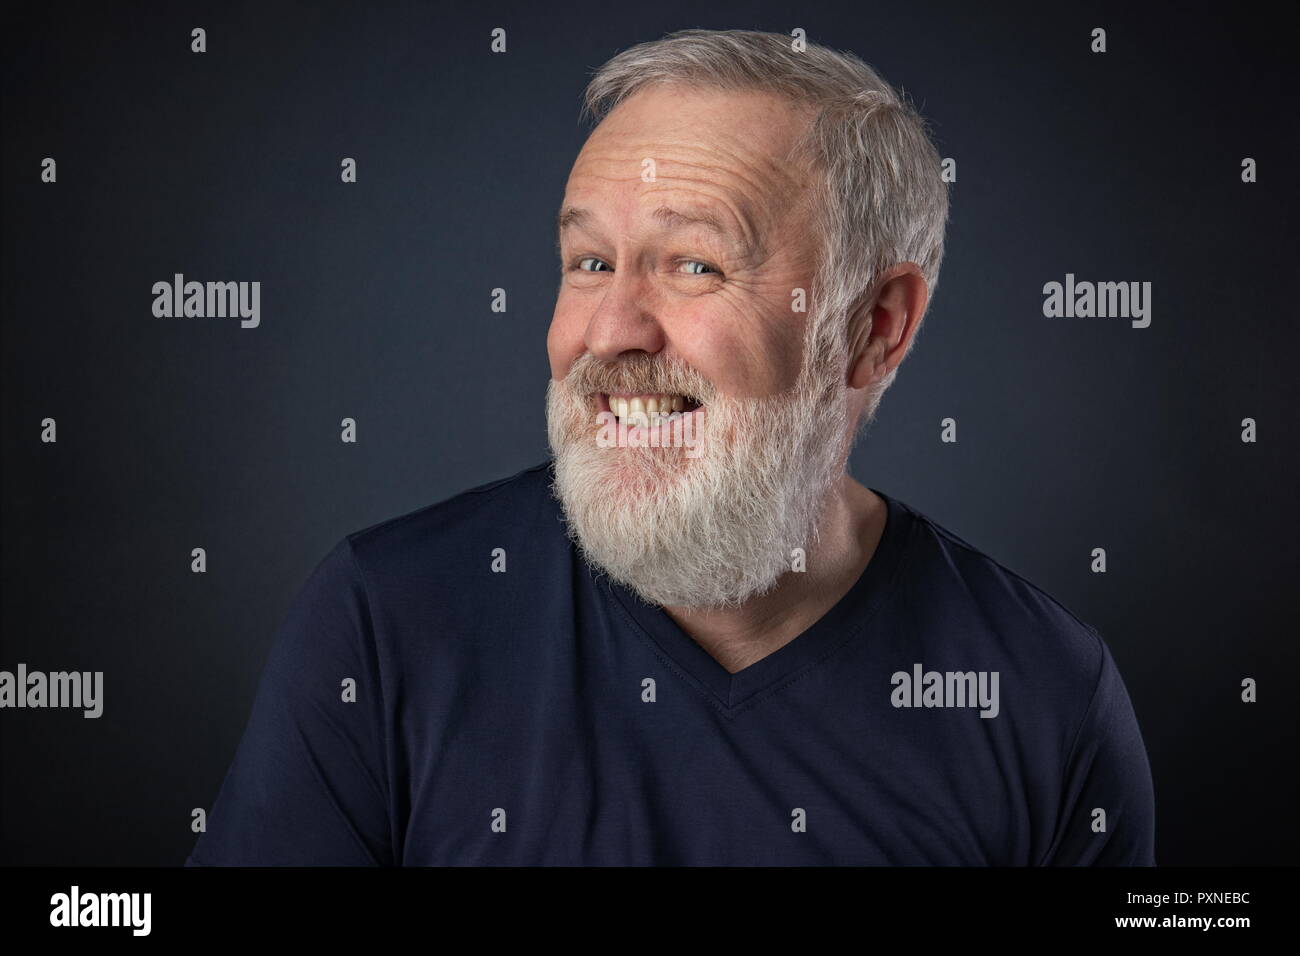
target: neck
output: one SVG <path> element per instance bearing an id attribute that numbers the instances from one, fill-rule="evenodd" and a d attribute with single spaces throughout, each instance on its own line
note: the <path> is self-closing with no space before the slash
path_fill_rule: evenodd
<path id="1" fill-rule="evenodd" d="M 846 473 L 831 488 L 823 504 L 819 524 L 820 536 L 808 545 L 805 572 L 787 571 L 774 589 L 735 608 L 663 608 L 672 620 L 732 674 L 766 657 L 800 635 L 832 608 L 857 582 L 875 551 L 885 527 L 887 510 L 883 500 Z"/>

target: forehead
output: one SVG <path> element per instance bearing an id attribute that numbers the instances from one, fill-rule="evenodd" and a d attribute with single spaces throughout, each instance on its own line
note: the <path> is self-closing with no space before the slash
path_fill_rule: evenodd
<path id="1" fill-rule="evenodd" d="M 763 230 L 803 196 L 812 178 L 805 162 L 789 155 L 813 115 L 810 108 L 774 94 L 755 91 L 727 91 L 691 88 L 675 84 L 657 84 L 635 93 L 613 110 L 590 135 L 574 163 L 566 188 L 564 208 L 576 207 L 620 215 L 642 214 L 664 223 L 663 207 L 689 205 L 692 213 L 712 214 Z"/>

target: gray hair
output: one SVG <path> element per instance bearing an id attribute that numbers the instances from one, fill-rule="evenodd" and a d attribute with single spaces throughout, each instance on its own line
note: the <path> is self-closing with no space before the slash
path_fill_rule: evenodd
<path id="1" fill-rule="evenodd" d="M 595 123 L 648 82 L 677 82 L 714 89 L 769 91 L 813 106 L 818 112 L 790 156 L 808 162 L 819 175 L 815 187 L 813 221 L 821 251 L 812 297 L 815 307 L 810 340 L 819 354 L 842 347 L 848 313 L 871 293 L 880 274 L 898 262 L 913 261 L 919 266 L 931 292 L 936 288 L 943 256 L 948 207 L 947 187 L 941 177 L 940 160 L 924 120 L 908 101 L 856 55 L 807 42 L 805 50 L 796 53 L 790 36 L 755 31 L 687 29 L 626 49 L 600 67 L 586 89 L 584 111 Z M 897 368 L 874 387 L 859 426 L 865 427 L 895 376 Z"/>

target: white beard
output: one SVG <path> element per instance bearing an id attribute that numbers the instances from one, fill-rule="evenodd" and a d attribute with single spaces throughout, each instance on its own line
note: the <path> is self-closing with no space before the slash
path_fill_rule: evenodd
<path id="1" fill-rule="evenodd" d="M 733 400 L 718 396 L 709 383 L 687 366 L 642 354 L 610 364 L 583 353 L 562 381 L 550 381 L 547 394 L 548 435 L 555 462 L 554 493 L 563 507 L 569 535 L 587 561 L 652 604 L 673 607 L 734 607 L 771 590 L 791 567 L 793 548 L 810 549 L 830 487 L 842 473 L 846 454 L 847 392 L 843 382 L 845 352 L 836 351 L 817 374 L 806 365 L 790 394 L 760 399 Z M 595 391 L 689 394 L 705 404 L 705 414 L 691 458 L 682 447 L 598 447 Z"/>

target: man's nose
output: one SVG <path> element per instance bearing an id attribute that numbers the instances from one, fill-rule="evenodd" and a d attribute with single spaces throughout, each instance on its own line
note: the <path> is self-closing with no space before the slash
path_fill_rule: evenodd
<path id="1" fill-rule="evenodd" d="M 665 342 L 663 330 L 646 297 L 643 281 L 629 272 L 617 273 L 607 288 L 586 328 L 584 343 L 588 351 L 597 358 L 607 361 L 614 361 L 627 352 L 639 350 L 653 355 L 663 349 Z"/>

